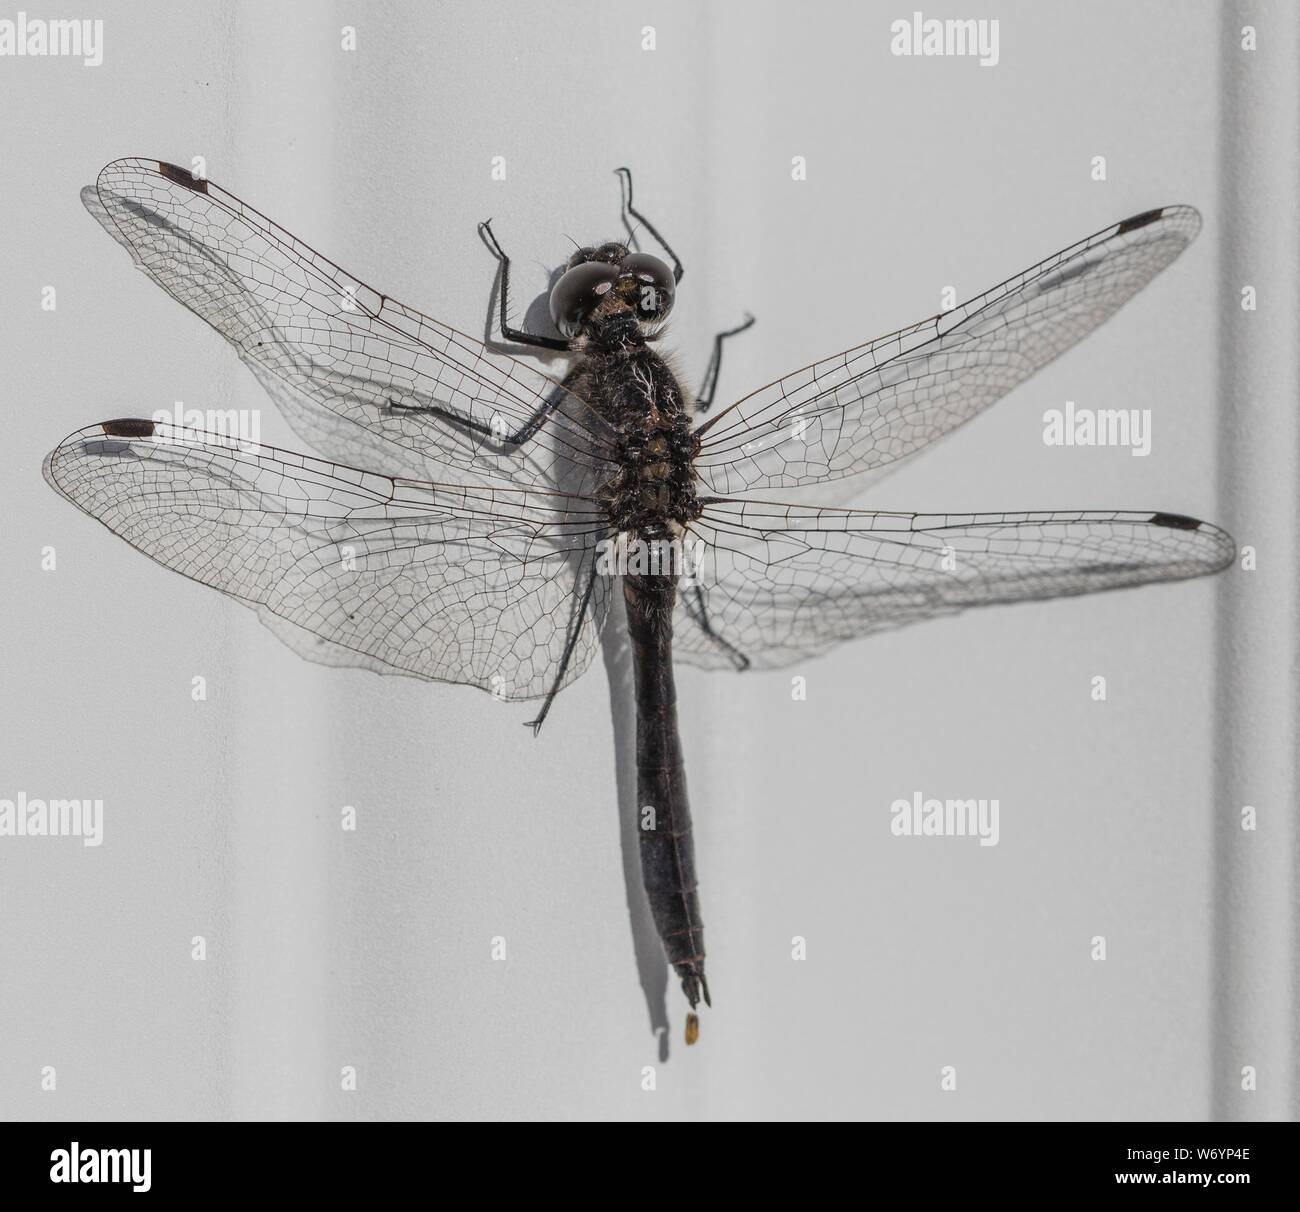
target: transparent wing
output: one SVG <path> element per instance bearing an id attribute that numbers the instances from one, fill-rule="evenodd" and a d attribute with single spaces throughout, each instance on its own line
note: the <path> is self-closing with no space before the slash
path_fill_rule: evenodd
<path id="1" fill-rule="evenodd" d="M 1212 525 L 1179 515 L 1149 512 L 1071 512 L 952 514 L 889 513 L 720 500 L 709 504 L 691 528 L 704 545 L 697 586 L 682 585 L 675 619 L 674 656 L 704 668 L 776 668 L 824 651 L 840 641 L 975 606 L 1073 595 L 1212 573 L 1228 565 L 1235 553 L 1230 536 Z"/>
<path id="2" fill-rule="evenodd" d="M 573 646 L 563 684 L 578 676 L 590 662 L 607 609 L 606 580 L 590 573 L 603 521 L 583 499 L 531 491 L 446 485 L 383 476 L 309 457 L 143 420 L 123 420 L 87 427 L 68 436 L 45 460 L 44 475 L 55 490 L 157 562 L 248 604 L 297 653 L 318 662 L 479 686 L 509 700 L 539 697 L 551 688 L 567 646 Z"/>
<path id="3" fill-rule="evenodd" d="M 877 470 L 906 457 L 967 422 L 1097 327 L 1179 255 L 1200 229 L 1200 216 L 1188 206 L 1172 206 L 1135 216 L 1087 238 L 953 310 L 799 370 L 755 392 L 698 427 L 702 446 L 696 461 L 697 474 L 710 491 L 721 496 L 818 484 L 818 501 L 844 501 L 862 491 Z"/>
<path id="4" fill-rule="evenodd" d="M 597 416 L 550 377 L 370 288 L 232 195 L 176 166 L 151 160 L 125 159 L 109 163 L 82 196 L 89 210 L 150 278 L 228 339 L 303 439 L 330 458 L 399 476 L 531 488 L 560 486 L 587 492 L 608 470 L 609 430 Z M 537 435 L 520 445 L 504 440 L 539 424 Z"/>

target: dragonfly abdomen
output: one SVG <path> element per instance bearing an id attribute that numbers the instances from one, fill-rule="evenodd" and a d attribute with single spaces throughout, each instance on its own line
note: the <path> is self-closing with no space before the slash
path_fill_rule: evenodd
<path id="1" fill-rule="evenodd" d="M 698 902 L 691 820 L 676 712 L 676 701 L 671 652 L 672 614 L 676 596 L 676 575 L 628 576 L 623 579 L 629 634 L 632 645 L 637 709 L 637 772 L 639 837 L 643 882 L 658 933 L 692 1009 L 703 999 L 710 1002 L 704 971 L 703 927 Z"/>

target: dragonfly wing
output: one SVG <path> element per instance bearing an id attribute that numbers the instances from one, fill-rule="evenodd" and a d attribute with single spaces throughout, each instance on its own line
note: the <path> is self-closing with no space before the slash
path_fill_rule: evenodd
<path id="1" fill-rule="evenodd" d="M 1096 328 L 1178 256 L 1200 230 L 1200 215 L 1188 206 L 1170 206 L 1127 219 L 1081 241 L 953 310 L 799 370 L 749 395 L 697 428 L 702 442 L 695 469 L 709 492 L 725 495 L 818 485 L 818 501 L 845 501 L 858 494 L 885 467 L 912 454 L 967 422 Z"/>
<path id="2" fill-rule="evenodd" d="M 82 198 L 94 216 L 152 280 L 223 335 L 270 393 L 300 436 L 333 459 L 354 462 L 361 450 L 377 470 L 424 479 L 551 488 L 552 462 L 557 456 L 577 478 L 566 487 L 584 492 L 607 470 L 608 428 L 588 407 L 543 373 L 375 291 L 234 196 L 178 167 L 153 160 L 125 159 L 108 164 Z M 502 440 L 527 427 L 547 404 L 554 405 L 535 439 L 518 446 Z"/>
<path id="3" fill-rule="evenodd" d="M 1224 568 L 1235 556 L 1231 536 L 1209 524 L 1179 515 L 1147 512 L 1058 512 L 943 515 L 875 512 L 736 501 L 712 502 L 691 528 L 704 545 L 697 586 L 683 585 L 675 617 L 674 656 L 705 668 L 778 668 L 819 653 L 844 640 L 981 605 L 1058 597 L 1202 575 Z"/>
<path id="4" fill-rule="evenodd" d="M 45 460 L 44 475 L 54 489 L 158 563 L 242 601 L 298 653 L 316 661 L 483 687 L 508 700 L 539 697 L 551 688 L 572 630 L 577 635 L 564 683 L 578 676 L 592 660 L 607 607 L 605 577 L 586 595 L 602 520 L 586 501 L 557 494 L 396 479 L 306 456 L 143 420 L 124 420 L 87 427 L 68 436 Z"/>

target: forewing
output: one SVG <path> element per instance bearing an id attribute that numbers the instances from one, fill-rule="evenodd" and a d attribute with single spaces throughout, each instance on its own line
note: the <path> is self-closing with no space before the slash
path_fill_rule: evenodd
<path id="1" fill-rule="evenodd" d="M 818 501 L 844 501 L 859 493 L 880 469 L 912 454 L 971 419 L 1096 328 L 1163 269 L 1189 244 L 1200 228 L 1199 213 L 1187 206 L 1170 206 L 1133 217 L 1077 243 L 953 310 L 799 370 L 749 395 L 698 428 L 702 444 L 695 468 L 708 491 L 721 495 L 818 485 Z"/>
<path id="2" fill-rule="evenodd" d="M 158 563 L 242 601 L 299 654 L 323 663 L 479 686 L 509 700 L 539 697 L 550 689 L 571 631 L 577 635 L 564 684 L 583 672 L 595 651 L 607 604 L 603 577 L 586 597 L 601 520 L 582 499 L 529 491 L 444 485 L 382 476 L 322 460 L 139 419 L 93 425 L 70 435 L 45 460 L 44 475 L 58 492 Z"/>
<path id="3" fill-rule="evenodd" d="M 1225 567 L 1233 557 L 1232 538 L 1212 525 L 1179 515 L 1145 512 L 1063 512 L 938 515 L 874 512 L 735 501 L 710 503 L 691 529 L 704 544 L 697 585 L 683 584 L 675 618 L 674 655 L 704 668 L 779 668 L 851 638 L 980 605 L 1058 597 L 1207 574 Z"/>
<path id="4" fill-rule="evenodd" d="M 557 460 L 570 491 L 588 491 L 608 469 L 608 429 L 598 417 L 551 378 L 370 288 L 232 195 L 172 164 L 129 158 L 108 164 L 83 195 L 86 206 L 151 279 L 228 339 L 303 438 L 334 461 L 363 462 L 384 473 L 434 480 L 522 487 L 554 487 Z M 535 438 L 521 446 L 505 443 L 550 402 L 556 405 Z M 431 408 L 483 427 L 456 423 Z"/>

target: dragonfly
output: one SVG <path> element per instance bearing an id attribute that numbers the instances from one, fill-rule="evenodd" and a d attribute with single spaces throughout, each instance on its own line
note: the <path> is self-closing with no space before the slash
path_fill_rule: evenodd
<path id="1" fill-rule="evenodd" d="M 510 261 L 487 222 L 479 231 L 498 263 L 501 332 L 506 341 L 571 357 L 560 379 L 376 291 L 215 183 L 168 162 L 134 158 L 110 162 L 82 195 L 87 208 L 147 276 L 227 339 L 296 432 L 319 456 L 271 448 L 223 431 L 146 418 L 112 419 L 71 433 L 46 458 L 43 475 L 55 490 L 156 562 L 243 602 L 293 651 L 316 662 L 480 687 L 505 700 L 538 700 L 537 729 L 559 692 L 590 667 L 604 627 L 625 621 L 634 667 L 640 855 L 644 887 L 663 949 L 688 1001 L 687 1042 L 698 1036 L 698 1002 L 711 1003 L 675 687 L 674 661 L 709 670 L 773 670 L 810 659 L 845 641 L 974 606 L 1058 597 L 1214 574 L 1234 558 L 1231 536 L 1209 523 L 1163 510 L 922 513 L 872 511 L 844 505 L 886 472 L 969 421 L 1094 330 L 1173 261 L 1198 233 L 1201 218 L 1191 206 L 1161 206 L 1113 224 L 954 308 L 796 370 L 713 412 L 723 342 L 753 321 L 717 335 L 702 390 L 692 394 L 657 351 L 685 269 L 672 248 L 633 203 L 631 172 L 621 168 L 624 226 L 635 220 L 668 259 L 637 250 L 635 239 L 578 247 L 548 294 L 556 336 L 509 323 Z"/>

